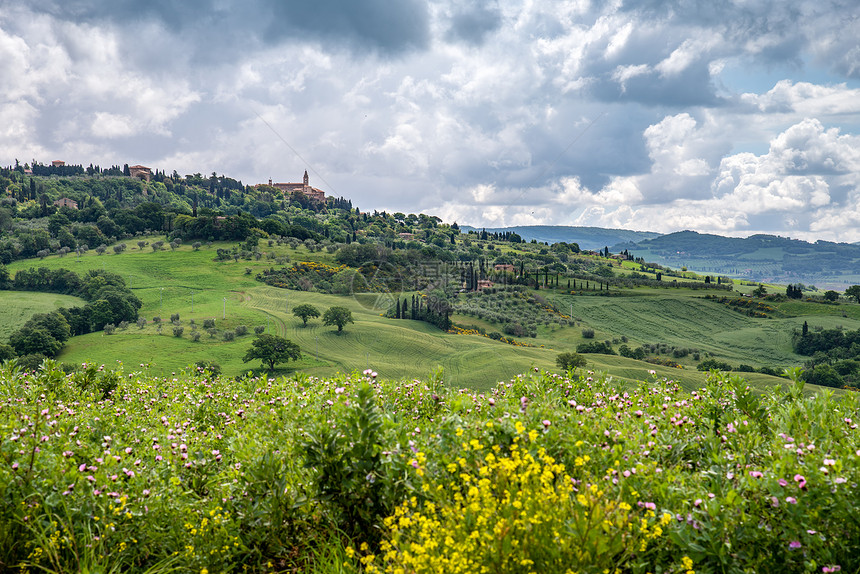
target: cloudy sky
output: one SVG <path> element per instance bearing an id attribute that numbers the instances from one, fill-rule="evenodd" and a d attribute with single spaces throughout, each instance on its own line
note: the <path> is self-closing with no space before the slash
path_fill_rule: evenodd
<path id="1" fill-rule="evenodd" d="M 312 184 L 367 209 L 432 213 L 450 221 L 481 226 L 536 224 L 587 225 L 667 232 L 685 229 L 742 236 L 762 231 L 806 239 L 860 241 L 860 4 L 855 0 L 242 0 L 0 0 L 0 165 L 29 161 L 143 165 L 183 173 L 220 173 L 251 183 L 298 180 L 307 168 Z"/>

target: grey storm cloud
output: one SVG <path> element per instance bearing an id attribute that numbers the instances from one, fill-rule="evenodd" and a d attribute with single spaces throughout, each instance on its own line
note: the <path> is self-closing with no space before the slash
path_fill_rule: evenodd
<path id="1" fill-rule="evenodd" d="M 467 4 L 458 8 L 456 12 L 451 16 L 450 23 L 446 38 L 451 41 L 461 41 L 471 44 L 481 44 L 488 35 L 498 30 L 502 22 L 501 12 L 496 2 Z"/>
<path id="2" fill-rule="evenodd" d="M 51 14 L 58 18 L 97 23 L 106 20 L 131 30 L 143 24 L 155 23 L 167 33 L 193 40 L 187 44 L 198 52 L 197 59 L 203 59 L 214 50 L 220 58 L 229 52 L 239 55 L 244 51 L 274 44 L 316 41 L 360 51 L 371 51 L 383 54 L 396 54 L 426 47 L 429 40 L 429 13 L 425 0 L 351 0 L 346 2 L 338 0 L 229 0 L 225 2 L 214 0 L 146 0 L 118 0 L 51 2 L 38 0 L 30 5 L 33 10 Z"/>

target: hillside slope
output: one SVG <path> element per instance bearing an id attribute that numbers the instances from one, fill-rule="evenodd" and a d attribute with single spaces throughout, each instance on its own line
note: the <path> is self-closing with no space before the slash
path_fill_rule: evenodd
<path id="1" fill-rule="evenodd" d="M 613 252 L 626 249 L 636 257 L 671 267 L 684 267 L 701 272 L 747 278 L 757 281 L 783 283 L 803 282 L 840 290 L 849 285 L 860 283 L 860 245 L 819 241 L 814 243 L 772 235 L 755 235 L 745 238 L 726 237 L 689 231 L 682 231 L 632 243 L 628 242 L 615 244 L 609 247 Z"/>
<path id="2" fill-rule="evenodd" d="M 501 228 L 486 228 L 487 233 L 501 233 L 510 232 L 518 234 L 525 241 L 535 240 L 540 242 L 555 243 L 559 242 L 576 243 L 584 250 L 597 250 L 620 243 L 631 242 L 635 243 L 654 238 L 659 237 L 659 233 L 591 227 L 563 226 L 514 226 Z M 476 228 L 469 226 L 461 226 L 461 232 L 466 233 L 473 231 L 481 232 L 484 228 Z"/>

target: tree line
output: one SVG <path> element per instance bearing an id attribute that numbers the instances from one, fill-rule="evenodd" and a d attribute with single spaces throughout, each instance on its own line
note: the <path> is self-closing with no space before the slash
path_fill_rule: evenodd
<path id="1" fill-rule="evenodd" d="M 38 365 L 43 358 L 57 356 L 70 337 L 103 330 L 105 326 L 136 321 L 143 302 L 126 286 L 124 279 L 118 274 L 101 270 L 90 270 L 82 277 L 72 271 L 64 269 L 49 270 L 45 268 L 21 270 L 11 279 L 7 269 L 0 264 L 0 289 L 7 290 L 45 292 L 72 295 L 84 299 L 88 303 L 81 307 L 60 308 L 52 312 L 36 314 L 10 336 L 8 345 L 0 345 L 0 360 L 20 357 L 27 366 Z"/>

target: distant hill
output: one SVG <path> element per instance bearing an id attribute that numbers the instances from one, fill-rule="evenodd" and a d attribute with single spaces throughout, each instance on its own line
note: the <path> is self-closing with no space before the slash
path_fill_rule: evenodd
<path id="1" fill-rule="evenodd" d="M 609 246 L 611 251 L 616 252 L 626 249 L 636 257 L 643 257 L 646 261 L 674 267 L 686 267 L 695 271 L 741 277 L 764 282 L 789 283 L 800 282 L 825 287 L 841 289 L 848 285 L 860 283 L 860 245 L 819 241 L 813 243 L 781 236 L 759 234 L 744 238 L 737 238 L 686 231 L 682 231 L 635 242 L 623 242 Z"/>
<path id="2" fill-rule="evenodd" d="M 609 229 L 594 227 L 556 226 L 515 226 L 500 228 L 485 228 L 488 233 L 497 233 L 511 232 L 516 233 L 525 241 L 533 240 L 550 243 L 564 242 L 568 243 L 575 242 L 584 250 L 595 250 L 621 243 L 631 242 L 635 243 L 659 237 L 660 233 L 634 231 L 619 229 Z M 483 228 L 477 228 L 465 225 L 460 227 L 462 232 L 467 234 L 470 230 L 480 232 Z"/>

